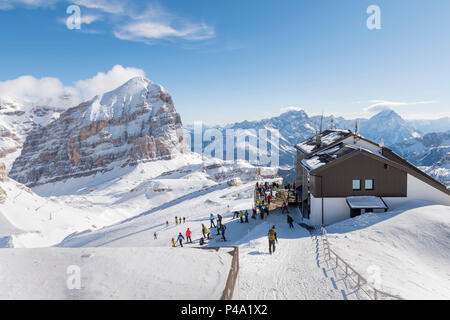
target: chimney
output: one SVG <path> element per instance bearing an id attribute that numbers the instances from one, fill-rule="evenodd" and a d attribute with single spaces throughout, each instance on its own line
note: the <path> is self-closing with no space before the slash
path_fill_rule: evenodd
<path id="1" fill-rule="evenodd" d="M 355 130 L 354 139 L 354 143 L 355 145 L 358 140 L 359 142 L 359 120 L 355 120 Z"/>

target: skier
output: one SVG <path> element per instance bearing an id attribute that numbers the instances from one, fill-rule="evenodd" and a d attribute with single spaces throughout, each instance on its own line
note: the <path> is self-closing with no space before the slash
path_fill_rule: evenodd
<path id="1" fill-rule="evenodd" d="M 203 238 L 206 238 L 206 226 L 205 228 L 204 224 L 202 224 L 202 230 Z"/>
<path id="2" fill-rule="evenodd" d="M 186 219 L 187 218 L 183 217 L 183 223 L 187 222 L 186 221 Z"/>
<path id="3" fill-rule="evenodd" d="M 269 230 L 268 234 L 269 246 L 269 253 L 272 255 L 275 251 L 275 242 L 278 243 L 277 234 L 275 230 L 275 226 L 274 226 Z"/>
<path id="4" fill-rule="evenodd" d="M 220 228 L 222 224 L 220 220 L 217 220 L 217 229 L 216 227 L 217 231 L 217 235 L 220 235 Z"/>
<path id="5" fill-rule="evenodd" d="M 157 234 L 158 233 L 154 232 L 154 240 L 158 239 L 157 238 Z"/>
<path id="6" fill-rule="evenodd" d="M 181 231 L 178 236 L 178 240 L 180 244 L 181 247 L 183 247 L 182 241 L 185 239 L 183 235 L 182 236 Z"/>
<path id="7" fill-rule="evenodd" d="M 212 227 L 216 228 L 216 226 L 214 222 L 214 216 L 211 212 L 210 217 L 210 228 L 214 228 Z"/>
<path id="8" fill-rule="evenodd" d="M 248 217 L 249 215 L 248 211 L 246 209 L 245 214 L 245 223 L 249 223 Z"/>
<path id="9" fill-rule="evenodd" d="M 227 241 L 225 237 L 225 234 L 226 226 L 222 224 L 220 228 L 222 235 L 222 237 L 223 241 Z"/>
<path id="10" fill-rule="evenodd" d="M 293 219 L 290 215 L 287 215 L 287 223 L 289 224 L 289 228 L 294 228 L 293 223 L 294 220 Z"/>
<path id="11" fill-rule="evenodd" d="M 192 243 L 191 235 L 192 233 L 190 229 L 188 228 L 187 227 L 186 236 L 187 240 L 186 238 L 187 243 Z"/>
<path id="12" fill-rule="evenodd" d="M 240 212 L 240 222 L 243 223 L 244 223 L 243 217 L 244 215 L 242 209 Z"/>
<path id="13" fill-rule="evenodd" d="M 170 226 L 169 225 L 168 219 L 166 222 L 166 227 Z"/>
<path id="14" fill-rule="evenodd" d="M 176 246 L 176 242 L 175 241 L 173 237 L 171 241 L 172 247 L 175 247 Z"/>
<path id="15" fill-rule="evenodd" d="M 178 225 L 178 217 L 176 215 L 175 218 L 176 225 Z"/>

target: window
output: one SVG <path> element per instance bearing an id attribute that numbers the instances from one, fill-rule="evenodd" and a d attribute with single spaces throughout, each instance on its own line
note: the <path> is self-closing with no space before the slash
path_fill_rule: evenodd
<path id="1" fill-rule="evenodd" d="M 374 180 L 370 179 L 366 179 L 368 180 L 365 180 L 365 190 L 374 190 Z"/>
<path id="2" fill-rule="evenodd" d="M 361 190 L 361 180 L 352 180 L 352 186 L 353 190 Z"/>

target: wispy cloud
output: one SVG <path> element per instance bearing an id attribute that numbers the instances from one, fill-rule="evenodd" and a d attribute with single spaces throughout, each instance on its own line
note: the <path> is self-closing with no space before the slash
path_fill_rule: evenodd
<path id="1" fill-rule="evenodd" d="M 398 102 L 382 100 L 369 100 L 370 105 L 368 107 L 364 108 L 364 111 L 373 113 L 374 112 L 379 112 L 385 110 L 392 110 L 399 107 L 404 106 L 427 104 L 431 104 L 440 103 L 437 101 L 426 101 L 404 102 Z"/>
<path id="2" fill-rule="evenodd" d="M 284 107 L 280 108 L 281 112 L 284 113 L 292 111 L 300 111 L 304 110 L 300 107 L 292 106 L 286 106 L 288 107 Z"/>
<path id="3" fill-rule="evenodd" d="M 81 24 L 90 24 L 97 21 L 103 20 L 106 27 L 110 28 L 113 35 L 118 39 L 123 40 L 144 42 L 151 45 L 157 41 L 166 40 L 173 41 L 177 39 L 192 42 L 210 39 L 215 37 L 215 32 L 214 27 L 202 21 L 193 21 L 169 12 L 161 6 L 153 2 L 143 2 L 135 0 L 74 0 L 70 1 L 66 0 L 0 0 L 0 10 L 8 10 L 20 6 L 27 8 L 36 7 L 46 7 L 51 6 L 58 2 L 78 5 L 82 7 L 81 18 Z M 62 17 L 59 21 L 65 23 L 67 17 Z"/>

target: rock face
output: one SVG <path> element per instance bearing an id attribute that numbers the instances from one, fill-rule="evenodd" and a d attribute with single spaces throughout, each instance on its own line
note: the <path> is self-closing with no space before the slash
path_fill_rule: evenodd
<path id="1" fill-rule="evenodd" d="M 50 107 L 40 106 L 31 103 L 27 103 L 18 99 L 7 97 L 0 97 L 0 161 L 6 165 L 6 171 L 10 170 L 15 159 L 19 156 L 27 135 L 40 126 L 46 125 L 58 118 L 61 111 Z"/>
<path id="2" fill-rule="evenodd" d="M 164 88 L 141 77 L 137 77 L 130 80 L 118 88 L 68 110 L 62 113 L 59 118 L 47 126 L 38 128 L 27 137 L 20 156 L 16 160 L 9 174 L 14 179 L 28 186 L 35 186 L 41 184 L 63 180 L 73 177 L 87 176 L 111 170 L 116 166 L 133 165 L 139 161 L 169 159 L 174 155 L 185 151 L 185 144 L 180 116 L 176 111 L 171 96 Z"/>

